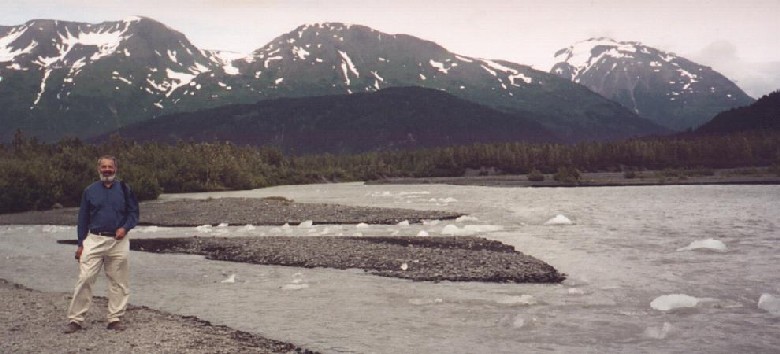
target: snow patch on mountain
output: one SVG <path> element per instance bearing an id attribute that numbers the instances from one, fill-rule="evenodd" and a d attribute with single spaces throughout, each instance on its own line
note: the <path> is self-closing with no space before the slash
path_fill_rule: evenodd
<path id="1" fill-rule="evenodd" d="M 0 37 L 0 62 L 12 61 L 15 57 L 23 54 L 30 53 L 37 43 L 33 41 L 27 47 L 15 49 L 11 47 L 11 44 L 17 40 L 21 36 L 25 33 L 26 27 L 22 27 L 20 28 L 15 28 L 8 34 L 6 36 Z"/>

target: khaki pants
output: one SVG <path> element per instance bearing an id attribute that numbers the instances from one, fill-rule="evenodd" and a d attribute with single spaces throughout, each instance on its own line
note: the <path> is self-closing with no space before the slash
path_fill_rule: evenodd
<path id="1" fill-rule="evenodd" d="M 87 312 L 92 302 L 92 288 L 102 267 L 104 269 L 109 282 L 108 297 L 108 312 L 107 319 L 109 323 L 119 321 L 124 314 L 127 306 L 129 295 L 128 280 L 129 276 L 128 269 L 129 239 L 126 235 L 121 241 L 111 237 L 88 234 L 83 243 L 83 249 L 79 264 L 80 272 L 71 303 L 69 307 L 67 316 L 69 321 L 83 324 Z"/>

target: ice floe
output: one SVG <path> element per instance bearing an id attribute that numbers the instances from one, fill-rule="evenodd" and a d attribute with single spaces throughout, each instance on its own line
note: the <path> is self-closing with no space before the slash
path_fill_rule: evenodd
<path id="1" fill-rule="evenodd" d="M 676 249 L 679 251 L 702 250 L 710 250 L 720 252 L 724 252 L 728 249 L 722 241 L 710 238 L 711 239 L 698 240 L 691 242 L 688 246 Z"/>
<path id="2" fill-rule="evenodd" d="M 221 283 L 235 283 L 236 279 L 236 274 L 234 273 L 232 273 L 228 275 L 226 279 L 222 280 Z"/>
<path id="3" fill-rule="evenodd" d="M 417 236 L 429 236 L 429 233 L 424 230 L 422 230 L 418 232 Z"/>
<path id="4" fill-rule="evenodd" d="M 302 222 L 298 225 L 298 227 L 303 228 L 311 228 L 313 225 L 313 221 L 311 220 L 307 220 Z"/>
<path id="5" fill-rule="evenodd" d="M 663 295 L 656 298 L 650 303 L 651 308 L 661 311 L 668 311 L 673 310 L 679 308 L 686 308 L 695 307 L 700 303 L 700 299 L 689 295 L 683 294 L 666 294 L 668 295 Z"/>
<path id="6" fill-rule="evenodd" d="M 550 219 L 543 224 L 548 225 L 570 225 L 574 223 L 568 218 L 562 214 L 557 214 L 556 216 Z"/>
<path id="7" fill-rule="evenodd" d="M 774 315 L 780 315 L 780 297 L 767 293 L 763 293 L 760 297 L 758 301 L 758 308 L 768 312 Z"/>
<path id="8" fill-rule="evenodd" d="M 478 218 L 472 216 L 464 215 L 462 216 L 461 216 L 456 219 L 456 222 L 478 221 Z"/>

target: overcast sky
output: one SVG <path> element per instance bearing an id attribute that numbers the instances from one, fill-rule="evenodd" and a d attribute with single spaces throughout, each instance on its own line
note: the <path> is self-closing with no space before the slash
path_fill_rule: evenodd
<path id="1" fill-rule="evenodd" d="M 638 41 L 712 67 L 736 82 L 749 94 L 755 97 L 780 89 L 780 47 L 776 38 L 780 30 L 780 0 L 647 0 L 643 2 L 616 0 L 484 0 L 480 1 L 462 0 L 178 0 L 1 0 L 0 25 L 19 25 L 31 19 L 53 19 L 92 23 L 118 20 L 135 15 L 150 17 L 184 33 L 197 47 L 248 53 L 264 45 L 276 37 L 306 23 L 337 22 L 365 25 L 386 33 L 402 33 L 433 41 L 458 54 L 491 59 L 503 59 L 548 71 L 557 50 L 591 37 L 605 36 L 621 41 Z"/>

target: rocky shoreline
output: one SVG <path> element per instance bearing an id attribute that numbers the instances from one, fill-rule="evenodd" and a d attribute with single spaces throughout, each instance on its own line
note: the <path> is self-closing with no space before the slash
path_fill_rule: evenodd
<path id="1" fill-rule="evenodd" d="M 70 353 L 74 352 L 121 353 L 317 353 L 293 344 L 266 338 L 256 334 L 235 330 L 225 326 L 213 324 L 195 317 L 175 315 L 141 306 L 129 305 L 125 317 L 127 329 L 119 334 L 105 329 L 106 298 L 95 297 L 84 330 L 68 335 L 63 334 L 64 318 L 70 299 L 69 294 L 38 292 L 0 278 L 0 319 L 0 335 L 3 339 L 0 343 L 0 353 Z"/>

